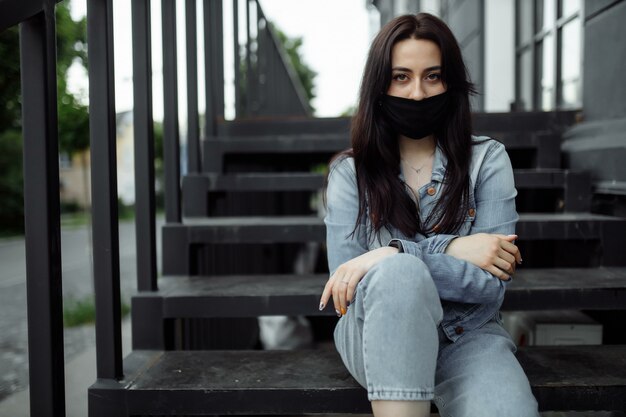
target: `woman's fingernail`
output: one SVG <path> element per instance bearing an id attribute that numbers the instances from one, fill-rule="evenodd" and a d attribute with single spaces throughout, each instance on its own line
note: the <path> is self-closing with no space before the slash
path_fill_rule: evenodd
<path id="1" fill-rule="evenodd" d="M 343 307 L 341 307 L 341 314 L 344 315 L 346 314 L 346 309 Z"/>
<path id="2" fill-rule="evenodd" d="M 348 300 L 347 303 L 348 308 L 351 304 L 351 301 Z"/>
<path id="3" fill-rule="evenodd" d="M 319 309 L 321 311 L 324 309 L 325 305 L 323 302 L 321 304 L 320 302 Z"/>
<path id="4" fill-rule="evenodd" d="M 335 309 L 336 313 L 338 317 L 341 317 L 341 312 L 339 310 Z"/>

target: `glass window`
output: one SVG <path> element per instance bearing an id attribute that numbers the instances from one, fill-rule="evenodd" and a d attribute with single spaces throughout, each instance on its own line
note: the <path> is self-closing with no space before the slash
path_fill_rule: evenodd
<path id="1" fill-rule="evenodd" d="M 544 11 L 543 14 L 544 18 L 543 25 L 541 26 L 544 30 L 549 29 L 553 27 L 556 20 L 556 0 L 543 0 Z"/>
<path id="2" fill-rule="evenodd" d="M 529 48 L 521 54 L 519 62 L 520 62 L 519 67 L 520 97 L 521 101 L 519 104 L 520 110 L 532 110 L 533 104 L 533 84 L 532 82 L 533 78 L 532 51 Z"/>
<path id="3" fill-rule="evenodd" d="M 561 87 L 561 96 L 560 101 L 563 107 L 571 108 L 581 106 L 581 32 L 582 30 L 580 18 L 576 18 L 562 27 L 561 66 L 561 75 L 560 79 Z"/>
<path id="4" fill-rule="evenodd" d="M 519 110 L 537 110 L 550 111 L 556 108 L 576 108 L 582 104 L 582 21 L 581 12 L 583 4 L 581 0 L 516 0 L 516 29 L 517 33 L 516 56 L 517 79 L 516 81 L 517 103 Z"/>
<path id="5" fill-rule="evenodd" d="M 554 37 L 552 33 L 544 37 L 542 49 L 540 87 L 540 106 L 542 110 L 546 111 L 554 109 L 555 87 L 555 58 Z"/>
<path id="6" fill-rule="evenodd" d="M 533 11 L 532 7 L 533 3 L 532 1 L 518 1 L 518 23 L 519 27 L 518 28 L 519 40 L 520 44 L 525 44 L 529 42 L 532 38 L 533 34 Z"/>
<path id="7" fill-rule="evenodd" d="M 579 0 L 560 0 L 561 4 L 561 16 L 559 17 L 567 17 L 571 15 L 580 11 L 581 7 L 581 1 Z"/>

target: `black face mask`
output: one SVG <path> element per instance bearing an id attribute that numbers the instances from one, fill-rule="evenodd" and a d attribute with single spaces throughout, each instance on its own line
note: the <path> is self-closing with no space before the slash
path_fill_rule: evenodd
<path id="1" fill-rule="evenodd" d="M 446 120 L 449 112 L 448 99 L 448 92 L 437 95 L 419 101 L 387 95 L 382 95 L 380 99 L 380 103 L 383 115 L 394 130 L 399 134 L 415 140 L 423 139 L 441 128 Z"/>

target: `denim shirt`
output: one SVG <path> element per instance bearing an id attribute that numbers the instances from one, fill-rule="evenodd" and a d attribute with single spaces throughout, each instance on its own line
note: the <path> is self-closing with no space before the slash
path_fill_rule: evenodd
<path id="1" fill-rule="evenodd" d="M 354 161 L 351 157 L 340 158 L 331 165 L 327 190 L 327 205 L 325 217 L 329 269 L 331 276 L 340 265 L 364 253 L 396 240 L 402 246 L 402 251 L 420 258 L 428 268 L 438 291 L 444 312 L 444 317 L 440 327 L 451 341 L 455 341 L 467 331 L 480 327 L 492 319 L 499 319 L 499 309 L 502 303 L 507 283 L 497 278 L 490 273 L 470 263 L 444 253 L 451 240 L 457 237 L 478 233 L 514 234 L 518 216 L 515 206 L 516 191 L 511 163 L 503 144 L 487 137 L 471 136 L 473 142 L 470 175 L 469 209 L 464 223 L 455 235 L 437 234 L 429 236 L 418 234 L 409 238 L 393 227 L 383 227 L 377 236 L 366 237 L 369 226 L 369 212 L 353 236 L 349 236 L 354 229 L 359 207 L 359 199 Z M 420 219 L 427 219 L 441 194 L 446 166 L 446 158 L 440 148 L 436 146 L 430 182 L 419 189 L 419 198 L 417 202 L 411 190 L 406 190 L 420 208 Z"/>

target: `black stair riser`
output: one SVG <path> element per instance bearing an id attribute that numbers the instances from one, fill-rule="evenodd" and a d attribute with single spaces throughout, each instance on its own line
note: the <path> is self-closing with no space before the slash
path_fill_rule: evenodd
<path id="1" fill-rule="evenodd" d="M 256 218 L 241 218 L 246 224 L 234 222 L 230 219 L 213 219 L 214 226 L 200 225 L 166 224 L 163 228 L 163 273 L 167 275 L 174 274 L 191 274 L 191 253 L 206 244 L 235 244 L 252 243 L 265 244 L 311 242 L 324 242 L 326 238 L 326 229 L 321 219 L 305 217 L 300 221 L 281 224 L 282 220 L 274 219 L 269 224 L 259 217 L 260 223 L 255 224 Z M 601 255 L 602 265 L 622 265 L 625 261 L 620 243 L 626 233 L 626 221 L 602 216 L 602 220 L 587 220 L 574 214 L 560 216 L 569 220 L 561 221 L 554 216 L 526 214 L 521 216 L 516 229 L 521 241 L 563 240 L 568 241 L 599 241 L 602 249 Z M 230 225 L 216 225 L 222 220 L 230 221 Z"/>
<path id="2" fill-rule="evenodd" d="M 268 159 L 268 155 L 276 155 L 316 154 L 320 156 L 318 163 L 327 163 L 329 156 L 346 149 L 350 147 L 349 137 L 345 135 L 282 135 L 280 136 L 235 137 L 205 140 L 203 144 L 204 167 L 202 171 L 219 173 L 224 172 L 224 160 L 227 155 L 258 155 Z M 560 168 L 560 147 L 561 139 L 558 134 L 550 132 L 534 132 L 532 133 L 513 133 L 493 134 L 494 139 L 501 141 L 509 152 L 520 150 L 534 150 L 536 154 L 534 168 Z"/>
<path id="3" fill-rule="evenodd" d="M 247 119 L 227 121 L 218 124 L 218 133 L 222 136 L 254 136 L 262 134 L 333 134 L 342 133 L 346 134 L 350 131 L 351 117 L 327 118 L 293 118 L 255 119 Z M 553 112 L 533 111 L 525 112 L 504 112 L 500 113 L 488 112 L 472 112 L 472 127 L 479 134 L 486 134 L 490 132 L 525 132 L 543 130 L 549 130 L 562 131 L 576 122 L 576 115 L 579 111 L 563 111 Z"/>
<path id="4" fill-rule="evenodd" d="M 260 192 L 275 193 L 302 191 L 316 192 L 322 190 L 325 182 L 324 174 L 299 173 L 277 174 L 256 173 L 258 174 L 237 174 L 227 175 L 205 174 L 193 174 L 185 176 L 182 183 L 183 205 L 184 215 L 190 217 L 203 217 L 211 214 L 209 208 L 212 201 L 226 198 L 228 193 L 245 193 Z M 557 211 L 580 212 L 589 211 L 591 203 L 591 182 L 588 174 L 568 171 L 554 170 L 514 170 L 516 187 L 519 191 L 552 190 L 555 195 L 552 204 Z M 560 199 L 560 204 L 554 199 Z"/>
<path id="5" fill-rule="evenodd" d="M 303 173 L 243 173 L 241 174 L 188 174 L 183 179 L 183 192 L 192 192 L 202 191 L 206 192 L 265 191 L 269 192 L 288 191 L 317 191 L 323 189 L 325 181 L 325 174 Z M 589 174 L 564 170 L 514 170 L 514 176 L 516 188 L 530 188 L 555 189 L 567 187 L 570 180 L 575 177 L 576 181 L 587 178 Z M 585 193 L 591 190 L 584 189 Z"/>

